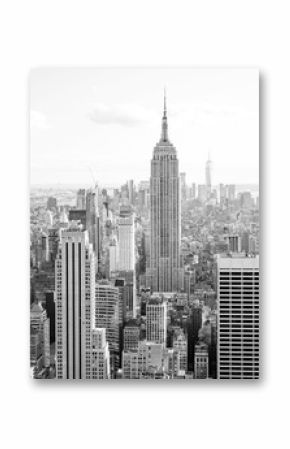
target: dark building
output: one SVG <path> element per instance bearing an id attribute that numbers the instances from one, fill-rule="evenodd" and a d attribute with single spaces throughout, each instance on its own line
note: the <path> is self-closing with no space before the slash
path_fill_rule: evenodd
<path id="1" fill-rule="evenodd" d="M 45 293 L 45 303 L 42 305 L 45 307 L 47 314 L 48 319 L 49 317 L 50 323 L 50 344 L 55 342 L 55 309 L 54 292 L 50 291 Z"/>
<path id="2" fill-rule="evenodd" d="M 47 202 L 47 209 L 48 209 L 52 211 L 56 209 L 57 209 L 57 199 L 54 197 L 48 197 Z"/>
<path id="3" fill-rule="evenodd" d="M 194 368 L 194 348 L 197 343 L 199 339 L 198 334 L 200 329 L 202 325 L 202 308 L 198 306 L 194 306 L 191 311 L 187 324 L 188 346 L 188 370 L 193 372 Z"/>
<path id="4" fill-rule="evenodd" d="M 85 230 L 86 228 L 86 210 L 78 209 L 73 209 L 69 210 L 69 220 L 72 221 L 79 221 L 84 228 Z"/>

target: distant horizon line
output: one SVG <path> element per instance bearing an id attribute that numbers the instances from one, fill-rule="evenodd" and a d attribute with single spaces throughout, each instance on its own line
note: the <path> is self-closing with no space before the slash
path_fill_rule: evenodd
<path id="1" fill-rule="evenodd" d="M 118 184 L 112 184 L 102 183 L 96 182 L 95 184 L 91 183 L 49 183 L 39 184 L 41 183 L 30 184 L 30 188 L 43 187 L 43 188 L 48 187 L 72 187 L 76 188 L 92 187 L 95 185 L 98 185 L 102 187 L 113 188 L 117 188 L 127 183 L 132 179 L 128 179 L 128 180 L 122 183 Z M 260 182 L 244 182 L 240 183 L 226 182 L 222 182 L 220 183 L 216 183 L 212 184 L 212 187 L 217 187 L 221 184 L 225 185 L 246 186 L 258 187 Z M 143 182 L 150 182 L 150 179 L 144 179 L 135 183 L 134 178 L 133 180 L 134 184 L 139 184 Z M 192 184 L 201 185 L 206 185 L 206 183 L 192 182 L 186 185 L 191 186 Z"/>

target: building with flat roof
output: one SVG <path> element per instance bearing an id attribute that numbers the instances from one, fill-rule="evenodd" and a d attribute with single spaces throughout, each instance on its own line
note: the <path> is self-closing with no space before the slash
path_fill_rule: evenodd
<path id="1" fill-rule="evenodd" d="M 217 258 L 217 291 L 218 313 L 217 336 L 217 377 L 220 379 L 255 379 L 259 378 L 259 257 L 221 257 Z"/>

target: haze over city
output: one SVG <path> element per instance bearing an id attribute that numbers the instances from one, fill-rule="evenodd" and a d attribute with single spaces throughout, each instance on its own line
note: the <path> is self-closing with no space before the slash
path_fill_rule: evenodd
<path id="1" fill-rule="evenodd" d="M 186 172 L 188 182 L 203 183 L 205 162 L 209 153 L 213 164 L 213 183 L 258 184 L 259 164 L 259 104 L 258 71 L 243 69 L 224 70 L 182 69 L 85 69 L 45 69 L 34 69 L 30 76 L 30 105 L 31 185 L 62 185 L 89 186 L 95 178 L 101 185 L 116 186 L 133 177 L 135 182 L 149 179 L 150 173 L 148 162 L 160 133 L 160 114 L 162 110 L 163 92 L 166 86 L 168 102 L 168 118 L 170 129 L 170 138 L 177 147 L 180 161 L 180 171 Z"/>

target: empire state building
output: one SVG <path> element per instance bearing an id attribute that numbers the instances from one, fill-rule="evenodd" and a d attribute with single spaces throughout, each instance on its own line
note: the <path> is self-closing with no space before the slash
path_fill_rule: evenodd
<path id="1" fill-rule="evenodd" d="M 154 149 L 151 164 L 150 191 L 150 268 L 149 272 L 151 288 L 157 292 L 171 292 L 178 291 L 180 287 L 180 244 L 181 224 L 179 163 L 176 150 L 168 138 L 168 130 L 166 101 L 166 97 L 164 94 L 164 109 L 162 121 L 162 128 L 161 137 Z"/>

